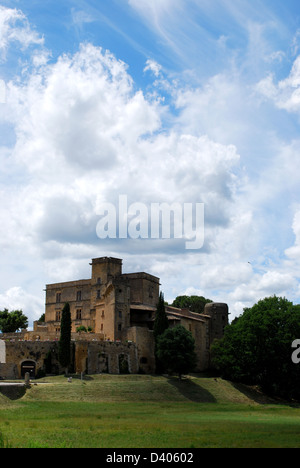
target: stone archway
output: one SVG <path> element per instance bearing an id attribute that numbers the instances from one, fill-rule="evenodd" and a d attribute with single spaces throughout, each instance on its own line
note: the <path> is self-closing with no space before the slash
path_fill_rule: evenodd
<path id="1" fill-rule="evenodd" d="M 30 378 L 35 378 L 36 369 L 36 365 L 35 361 L 28 360 L 21 362 L 21 378 L 24 378 L 26 373 L 28 372 L 30 376 Z"/>

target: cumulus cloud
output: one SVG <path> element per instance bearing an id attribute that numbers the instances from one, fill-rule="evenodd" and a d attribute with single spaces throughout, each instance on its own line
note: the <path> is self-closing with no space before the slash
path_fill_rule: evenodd
<path id="1" fill-rule="evenodd" d="M 128 145 L 145 133 L 151 133 L 156 130 L 159 124 L 159 116 L 154 107 L 147 102 L 141 92 L 133 92 L 132 80 L 127 73 L 125 64 L 114 58 L 111 54 L 91 45 L 84 45 L 73 57 L 63 56 L 57 62 L 30 76 L 27 86 L 19 86 L 13 83 L 8 84 L 8 99 L 13 107 L 11 114 L 16 117 L 15 124 L 18 137 L 16 156 L 30 171 L 47 169 L 45 173 L 54 175 L 64 170 L 66 165 L 73 165 L 81 170 L 105 170 L 115 164 L 119 158 L 121 145 Z"/>
<path id="2" fill-rule="evenodd" d="M 277 271 L 267 271 L 266 273 L 253 275 L 249 282 L 243 282 L 234 288 L 234 289 L 228 296 L 228 298 L 231 303 L 235 303 L 239 305 L 243 304 L 243 307 L 251 307 L 254 303 L 263 298 L 275 295 L 285 297 L 288 291 L 291 295 L 291 290 L 296 290 L 297 286 L 297 280 L 289 273 Z M 243 312 L 241 308 L 240 313 Z"/>
<path id="3" fill-rule="evenodd" d="M 146 63 L 146 65 L 143 72 L 150 71 L 157 77 L 159 76 L 162 68 L 156 61 L 149 59 L 148 59 Z"/>
<path id="4" fill-rule="evenodd" d="M 15 310 L 22 310 L 24 315 L 28 318 L 30 323 L 32 323 L 32 320 L 38 320 L 44 312 L 44 301 L 34 295 L 29 293 L 20 287 L 12 287 L 0 295 L 1 311 L 5 308 L 10 311 Z"/>
<path id="5" fill-rule="evenodd" d="M 293 246 L 288 248 L 285 252 L 288 258 L 299 261 L 300 259 L 300 210 L 297 210 L 297 211 L 294 216 L 292 228 L 295 236 L 295 241 Z"/>
<path id="6" fill-rule="evenodd" d="M 222 145 L 211 140 L 206 136 L 198 137 L 175 130 L 164 131 L 161 117 L 166 111 L 161 102 L 149 101 L 141 91 L 135 91 L 133 82 L 124 63 L 116 59 L 112 54 L 90 44 L 85 44 L 72 56 L 62 56 L 53 64 L 46 65 L 30 74 L 27 83 L 9 82 L 8 87 L 8 118 L 14 124 L 17 138 L 13 153 L 15 163 L 22 166 L 29 178 L 29 184 L 24 177 L 24 187 L 13 195 L 14 204 L 23 208 L 13 210 L 13 222 L 24 223 L 23 234 L 44 241 L 94 243 L 96 239 L 97 206 L 105 201 L 117 204 L 119 195 L 128 195 L 130 203 L 142 201 L 149 206 L 154 202 L 204 203 L 206 207 L 206 220 L 207 230 L 211 226 L 226 226 L 229 222 L 235 184 L 234 169 L 239 162 L 239 156 L 234 145 Z"/>
<path id="7" fill-rule="evenodd" d="M 257 91 L 266 98 L 274 102 L 274 103 L 279 109 L 283 109 L 289 112 L 298 113 L 300 110 L 300 55 L 294 61 L 292 68 L 288 77 L 276 83 L 274 76 L 270 74 L 259 82 L 256 87 Z"/>
<path id="8" fill-rule="evenodd" d="M 0 51 L 2 54 L 2 58 L 4 58 L 8 48 L 11 43 L 17 42 L 21 48 L 25 49 L 34 44 L 39 45 L 43 44 L 44 40 L 37 32 L 33 30 L 23 12 L 19 10 L 7 8 L 0 5 Z"/>

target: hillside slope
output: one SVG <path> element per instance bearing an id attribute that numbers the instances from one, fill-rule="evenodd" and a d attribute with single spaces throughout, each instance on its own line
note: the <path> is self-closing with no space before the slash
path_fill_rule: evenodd
<path id="1" fill-rule="evenodd" d="M 63 376 L 45 378 L 35 381 L 22 400 L 65 401 L 116 402 L 121 401 L 135 402 L 156 401 L 189 401 L 201 403 L 233 403 L 249 405 L 272 402 L 254 390 L 243 386 L 238 386 L 219 378 L 208 378 L 196 375 L 190 376 L 180 381 L 175 377 L 140 375 L 96 375 L 92 376 L 86 376 L 84 380 L 74 377 L 71 383 Z"/>

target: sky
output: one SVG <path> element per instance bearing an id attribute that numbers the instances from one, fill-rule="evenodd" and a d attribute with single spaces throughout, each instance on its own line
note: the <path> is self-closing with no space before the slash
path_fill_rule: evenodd
<path id="1" fill-rule="evenodd" d="M 144 271 L 159 277 L 165 300 L 171 303 L 178 295 L 199 295 L 229 305 L 231 320 L 261 299 L 272 295 L 283 296 L 295 303 L 300 303 L 300 8 L 298 0 L 108 0 L 42 0 L 0 0 L 0 309 L 22 309 L 31 324 L 44 313 L 45 286 L 51 283 L 90 278 L 90 259 L 105 256 L 123 258 L 123 272 Z M 120 197 L 125 197 L 130 208 L 127 220 L 138 235 L 150 215 L 153 204 L 204 206 L 204 241 L 200 248 L 186 249 L 186 242 L 191 234 L 184 231 L 182 240 L 170 234 L 169 238 L 132 235 L 101 238 L 98 222 L 105 220 L 104 205 L 120 210 Z"/>

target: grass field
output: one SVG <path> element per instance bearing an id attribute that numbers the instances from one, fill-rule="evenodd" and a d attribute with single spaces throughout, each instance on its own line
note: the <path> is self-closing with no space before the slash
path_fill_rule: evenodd
<path id="1" fill-rule="evenodd" d="M 0 445 L 15 448 L 158 448 L 238 447 L 245 448 L 266 447 L 300 447 L 300 408 L 269 401 L 257 393 L 244 387 L 237 387 L 229 382 L 219 379 L 191 376 L 181 382 L 174 377 L 132 375 L 124 376 L 99 375 L 89 376 L 83 381 L 74 378 L 70 384 L 64 376 L 39 379 L 20 400 L 12 401 L 0 394 Z"/>

